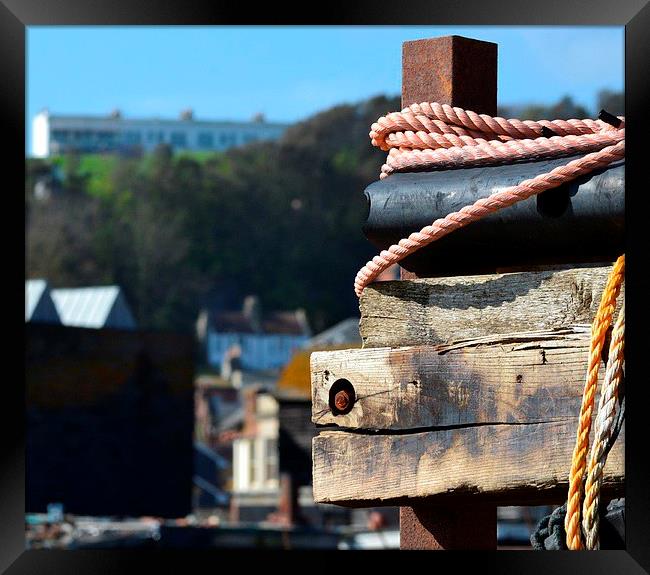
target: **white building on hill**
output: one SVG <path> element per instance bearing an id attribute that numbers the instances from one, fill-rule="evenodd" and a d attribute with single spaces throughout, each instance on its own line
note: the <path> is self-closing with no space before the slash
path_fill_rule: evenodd
<path id="1" fill-rule="evenodd" d="M 289 124 L 266 122 L 260 113 L 248 122 L 195 120 L 191 110 L 183 111 L 179 119 L 141 118 L 124 118 L 118 110 L 106 116 L 54 115 L 44 110 L 34 117 L 32 125 L 32 156 L 42 158 L 67 152 L 93 153 L 129 151 L 140 149 L 146 152 L 152 151 L 158 144 L 165 143 L 171 145 L 174 150 L 219 151 L 257 141 L 279 139 Z"/>

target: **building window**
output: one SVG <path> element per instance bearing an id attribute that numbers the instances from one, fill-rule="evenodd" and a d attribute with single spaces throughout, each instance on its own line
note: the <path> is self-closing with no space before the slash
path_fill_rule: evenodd
<path id="1" fill-rule="evenodd" d="M 70 132 L 66 130 L 53 130 L 51 133 L 51 137 L 52 139 L 60 142 L 64 142 L 68 140 Z"/>
<path id="2" fill-rule="evenodd" d="M 172 132 L 171 135 L 171 141 L 170 139 L 172 145 L 178 147 L 187 147 L 187 138 L 185 133 L 181 132 Z"/>
<path id="3" fill-rule="evenodd" d="M 140 144 L 141 140 L 141 136 L 140 132 L 134 131 L 126 131 L 124 137 L 126 145 L 127 144 Z"/>
<path id="4" fill-rule="evenodd" d="M 279 477 L 278 460 L 278 450 L 277 439 L 267 439 L 266 442 L 266 480 L 272 482 L 277 481 Z"/>
<path id="5" fill-rule="evenodd" d="M 114 134 L 113 132 L 105 131 L 99 131 L 101 132 L 97 132 L 97 137 L 99 141 L 104 142 L 112 142 L 114 139 Z"/>
<path id="6" fill-rule="evenodd" d="M 237 135 L 234 133 L 222 133 L 220 137 L 220 141 L 221 145 L 226 147 L 229 146 L 234 146 L 236 143 L 237 139 Z"/>
<path id="7" fill-rule="evenodd" d="M 208 132 L 202 132 L 198 134 L 198 143 L 199 147 L 206 149 L 210 149 L 214 147 L 214 141 L 213 134 Z"/>
<path id="8" fill-rule="evenodd" d="M 255 444 L 254 440 L 248 440 L 248 476 L 249 480 L 248 484 L 249 488 L 254 488 L 259 479 L 256 467 L 256 455 Z"/>

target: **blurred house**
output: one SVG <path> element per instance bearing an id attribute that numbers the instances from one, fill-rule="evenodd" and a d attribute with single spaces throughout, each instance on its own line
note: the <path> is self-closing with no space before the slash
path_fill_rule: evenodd
<path id="1" fill-rule="evenodd" d="M 52 297 L 51 291 L 46 280 L 42 279 L 25 280 L 25 322 L 60 324 L 61 320 L 58 312 Z"/>
<path id="2" fill-rule="evenodd" d="M 194 382 L 195 391 L 194 400 L 194 451 L 195 455 L 194 468 L 194 510 L 205 509 L 226 508 L 229 502 L 229 492 L 232 491 L 233 459 L 232 438 L 220 436 L 220 427 L 230 428 L 229 422 L 240 420 L 242 411 L 239 391 L 226 380 L 218 376 L 200 375 Z"/>
<path id="3" fill-rule="evenodd" d="M 104 328 L 113 328 L 131 330 L 136 328 L 136 323 L 122 290 L 118 285 L 55 289 L 51 291 L 52 299 L 62 323 L 67 326 L 99 329 Z"/>
<path id="4" fill-rule="evenodd" d="M 303 346 L 310 336 L 310 330 L 304 310 L 262 312 L 259 300 L 256 296 L 246 296 L 240 309 L 202 310 L 197 321 L 197 332 L 199 341 L 204 348 L 206 359 L 208 364 L 219 369 L 222 375 L 228 379 L 236 372 L 275 370 L 282 368 L 290 359 L 293 351 Z M 235 381 L 236 387 L 241 382 Z"/>
<path id="5" fill-rule="evenodd" d="M 222 437 L 231 437 L 233 441 L 233 490 L 231 498 L 231 519 L 242 521 L 265 521 L 286 526 L 305 525 L 319 527 L 350 524 L 351 511 L 339 507 L 314 504 L 311 489 L 311 441 L 318 431 L 311 420 L 311 391 L 309 358 L 312 350 L 359 347 L 361 343 L 357 318 L 351 318 L 306 341 L 303 348 L 295 351 L 272 388 L 253 386 L 242 390 L 243 406 L 238 418 L 225 422 L 221 430 Z"/>
<path id="6" fill-rule="evenodd" d="M 174 150 L 219 151 L 257 141 L 268 141 L 280 138 L 289 124 L 266 122 L 260 113 L 247 122 L 199 120 L 194 118 L 192 110 L 183 110 L 178 119 L 142 118 L 125 118 L 118 109 L 105 116 L 67 115 L 50 114 L 48 110 L 43 110 L 34 117 L 32 124 L 32 156 L 42 158 L 70 152 L 89 153 L 142 151 L 151 152 L 158 144 L 169 144 Z"/>
<path id="7" fill-rule="evenodd" d="M 341 321 L 330 328 L 318 334 L 307 341 L 303 347 L 309 348 L 313 351 L 320 347 L 356 343 L 361 343 L 361 338 L 359 332 L 359 319 L 354 317 Z"/>

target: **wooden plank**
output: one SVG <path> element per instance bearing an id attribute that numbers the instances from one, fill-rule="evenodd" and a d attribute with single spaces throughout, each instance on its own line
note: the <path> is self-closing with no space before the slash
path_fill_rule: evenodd
<path id="1" fill-rule="evenodd" d="M 588 357 L 590 339 L 588 326 L 575 326 L 570 328 L 479 338 L 447 345 L 388 348 L 355 349 L 313 353 L 311 357 L 312 401 L 312 421 L 317 424 L 363 429 L 403 430 L 454 425 L 517 423 L 566 420 L 575 417 L 579 413 Z M 345 379 L 352 385 L 356 399 L 350 412 L 342 414 L 330 409 L 331 396 L 337 389 L 335 382 Z M 599 375 L 605 375 L 603 365 Z"/>
<path id="2" fill-rule="evenodd" d="M 313 493 L 315 502 L 361 507 L 365 506 L 410 504 L 426 496 L 429 503 L 461 502 L 470 496 L 472 501 L 495 501 L 502 505 L 534 505 L 552 501 L 560 502 L 566 497 L 571 458 L 577 427 L 577 418 L 542 423 L 483 425 L 405 434 L 365 434 L 340 431 L 325 431 L 313 439 Z M 609 455 L 604 471 L 603 494 L 622 494 L 624 479 L 624 430 L 623 428 Z"/>
<path id="3" fill-rule="evenodd" d="M 365 347 L 439 344 L 456 340 L 521 331 L 551 329 L 578 323 L 592 323 L 611 265 L 555 271 L 545 271 L 383 282 L 372 284 L 365 289 L 360 300 L 361 319 L 360 332 Z"/>

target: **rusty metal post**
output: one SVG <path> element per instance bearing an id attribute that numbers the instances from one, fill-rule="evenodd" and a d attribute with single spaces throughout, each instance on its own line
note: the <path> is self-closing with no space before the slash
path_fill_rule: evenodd
<path id="1" fill-rule="evenodd" d="M 404 42 L 402 52 L 402 107 L 424 102 L 437 102 L 495 116 L 497 109 L 497 44 L 458 36 L 447 36 L 437 38 L 416 40 Z M 400 267 L 400 279 L 417 279 L 417 275 Z"/>
<path id="2" fill-rule="evenodd" d="M 496 506 L 484 504 L 476 505 L 459 504 L 451 506 L 433 506 L 421 505 L 414 507 L 400 507 L 400 548 L 408 550 L 495 550 L 497 545 L 496 534 Z"/>
<path id="3" fill-rule="evenodd" d="M 447 36 L 438 38 L 408 41 L 403 44 L 402 63 L 402 107 L 417 103 L 435 101 L 494 116 L 497 111 L 497 44 L 458 36 Z"/>
<path id="4" fill-rule="evenodd" d="M 497 112 L 497 44 L 458 36 L 447 36 L 438 38 L 410 41 L 403 43 L 402 68 L 402 107 L 417 103 L 434 101 L 494 116 Z M 470 508 L 456 505 L 442 506 L 421 505 L 400 508 L 400 548 L 405 549 L 496 549 L 496 506 L 488 505 Z M 400 268 L 400 278 L 405 279 L 416 279 L 417 275 Z"/>

